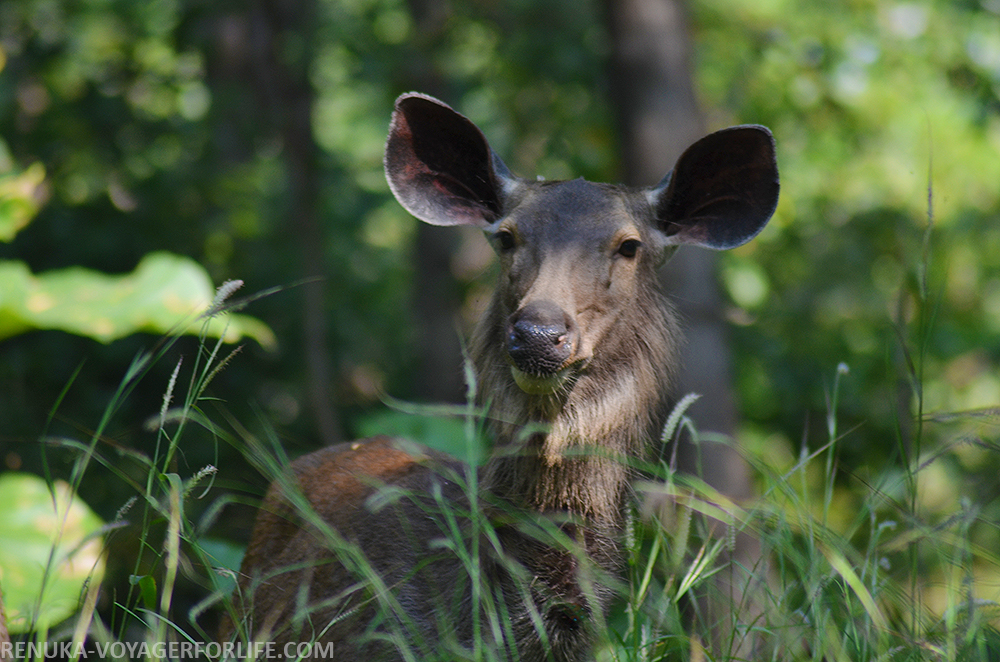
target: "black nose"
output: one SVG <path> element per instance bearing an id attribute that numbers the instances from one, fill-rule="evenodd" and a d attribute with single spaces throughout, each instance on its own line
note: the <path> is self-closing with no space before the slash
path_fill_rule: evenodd
<path id="1" fill-rule="evenodd" d="M 548 302 L 540 302 L 526 306 L 512 316 L 508 329 L 506 341 L 508 354 L 518 369 L 528 374 L 541 375 L 553 374 L 562 368 L 572 352 L 572 339 L 566 316 L 560 307 Z"/>

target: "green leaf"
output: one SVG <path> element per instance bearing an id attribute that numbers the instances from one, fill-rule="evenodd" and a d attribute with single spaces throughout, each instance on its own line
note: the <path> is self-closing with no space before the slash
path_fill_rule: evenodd
<path id="1" fill-rule="evenodd" d="M 133 273 L 117 276 L 77 267 L 55 270 L 35 275 L 22 262 L 10 261 L 0 263 L 0 340 L 34 329 L 54 329 L 88 337 L 106 343 L 137 332 L 198 334 L 204 331 L 211 337 L 224 337 L 226 342 L 236 342 L 245 337 L 252 338 L 269 350 L 275 346 L 275 338 L 269 327 L 252 316 L 233 314 L 220 315 L 207 320 L 198 316 L 212 304 L 214 292 L 209 276 L 201 266 L 188 258 L 164 252 L 156 252 L 145 256 Z"/>
<path id="2" fill-rule="evenodd" d="M 21 172 L 11 172 L 0 174 L 0 241 L 10 242 L 20 230 L 27 226 L 39 210 L 39 190 L 45 178 L 45 168 L 38 162 Z"/>
<path id="3" fill-rule="evenodd" d="M 156 581 L 154 577 L 150 575 L 132 575 L 128 578 L 131 584 L 139 587 L 140 595 L 142 601 L 145 608 L 149 610 L 155 610 L 157 605 L 157 596 Z"/>
<path id="4" fill-rule="evenodd" d="M 198 543 L 201 549 L 217 572 L 212 573 L 211 580 L 220 594 L 229 595 L 236 587 L 236 577 L 240 570 L 242 561 L 245 551 L 245 545 L 234 543 L 224 539 L 207 537 L 199 539 Z"/>
<path id="5" fill-rule="evenodd" d="M 0 577 L 10 632 L 24 632 L 31 628 L 47 629 L 70 616 L 77 609 L 86 581 L 101 581 L 104 570 L 103 547 L 101 537 L 94 535 L 104 524 L 82 500 L 74 497 L 68 484 L 57 480 L 51 493 L 46 482 L 35 475 L 11 472 L 0 476 L 0 501 L 4 506 L 0 511 Z"/>

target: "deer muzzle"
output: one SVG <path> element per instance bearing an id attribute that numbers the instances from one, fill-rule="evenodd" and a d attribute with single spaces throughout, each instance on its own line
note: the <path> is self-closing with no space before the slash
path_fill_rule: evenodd
<path id="1" fill-rule="evenodd" d="M 508 322 L 505 343 L 513 378 L 519 387 L 527 393 L 536 395 L 553 393 L 563 385 L 574 369 L 573 359 L 578 342 L 574 323 L 557 304 L 546 301 L 528 304 L 512 315 Z"/>

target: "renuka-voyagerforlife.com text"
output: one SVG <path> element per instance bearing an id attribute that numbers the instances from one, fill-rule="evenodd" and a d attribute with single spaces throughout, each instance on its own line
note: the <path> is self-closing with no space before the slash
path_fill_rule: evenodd
<path id="1" fill-rule="evenodd" d="M 89 642 L 85 644 L 77 642 L 66 641 L 62 642 L 0 642 L 0 660 L 75 659 L 149 659 L 192 660 L 197 659 L 218 660 L 269 659 L 298 659 L 310 657 L 317 659 L 335 659 L 336 647 L 333 642 L 288 642 L 281 646 L 273 642 L 198 642 L 182 641 L 160 642 Z"/>

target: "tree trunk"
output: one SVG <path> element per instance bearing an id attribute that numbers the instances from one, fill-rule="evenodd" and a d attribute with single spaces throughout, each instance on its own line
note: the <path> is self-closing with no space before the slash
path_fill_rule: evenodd
<path id="1" fill-rule="evenodd" d="M 451 267 L 453 257 L 461 244 L 461 233 L 455 228 L 443 228 L 418 222 L 414 258 L 415 269 L 413 310 L 417 353 L 414 376 L 414 391 L 408 396 L 420 401 L 432 403 L 463 403 L 466 397 L 461 339 L 458 312 L 463 304 L 462 287 L 456 280 Z M 444 36 L 451 9 L 445 0 L 409 0 L 408 4 L 418 39 L 407 66 L 407 87 L 445 99 L 442 79 L 427 55 Z"/>
<path id="2" fill-rule="evenodd" d="M 460 234 L 453 228 L 435 227 L 419 222 L 416 240 L 414 309 L 418 354 L 416 370 L 414 399 L 431 403 L 462 403 L 466 397 L 462 365 L 463 360 L 457 311 L 462 307 L 462 293 L 450 267 L 452 257 L 459 248 Z"/>
<path id="3" fill-rule="evenodd" d="M 609 18 L 614 49 L 614 96 L 618 113 L 625 183 L 636 186 L 649 186 L 657 183 L 685 149 L 706 132 L 691 80 L 686 16 L 681 3 L 671 0 L 608 0 Z M 732 434 L 735 428 L 736 414 L 731 388 L 729 351 L 721 301 L 715 277 L 716 254 L 706 250 L 681 249 L 662 271 L 663 286 L 680 312 L 687 335 L 677 387 L 678 394 L 697 392 L 703 397 L 689 411 L 701 429 Z"/>
<path id="4" fill-rule="evenodd" d="M 328 345 L 328 335 L 325 266 L 326 235 L 319 215 L 320 174 L 317 162 L 318 148 L 313 137 L 311 117 L 314 95 L 308 76 L 310 49 L 304 48 L 301 61 L 290 61 L 282 52 L 282 41 L 288 34 L 300 34 L 311 44 L 316 8 L 314 1 L 267 0 L 253 4 L 250 10 L 250 43 L 248 80 L 282 144 L 289 186 L 288 228 L 293 231 L 301 251 L 303 277 L 309 279 L 303 284 L 302 328 L 305 359 L 307 400 L 320 442 L 325 446 L 342 440 L 342 431 L 333 399 L 332 360 Z"/>
<path id="5" fill-rule="evenodd" d="M 683 3 L 679 0 L 606 0 L 607 17 L 613 46 L 613 95 L 618 115 L 625 183 L 637 186 L 655 185 L 675 162 L 685 148 L 706 133 L 691 77 L 689 30 Z M 663 287 L 678 308 L 687 340 L 683 347 L 676 394 L 699 393 L 702 398 L 687 411 L 700 432 L 716 432 L 731 437 L 735 431 L 737 415 L 731 384 L 731 356 L 716 275 L 717 255 L 711 251 L 681 248 L 662 271 Z M 754 568 L 760 559 L 759 542 L 749 536 L 739 536 L 729 569 L 716 575 L 715 589 L 719 596 L 706 604 L 709 624 L 713 629 L 713 646 L 717 653 L 740 653 L 743 658 L 754 645 L 748 640 L 729 651 L 720 650 L 733 633 L 734 617 L 745 622 L 753 619 L 754 613 L 734 614 L 733 606 L 744 605 L 742 595 L 748 580 L 736 567 Z M 739 501 L 752 495 L 751 476 L 747 462 L 730 445 L 702 442 L 680 446 L 680 468 L 697 474 L 722 493 Z"/>

